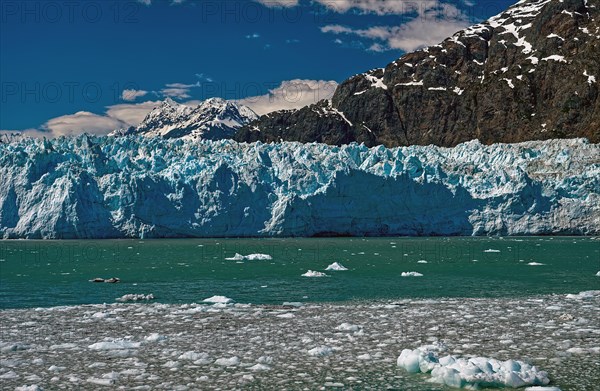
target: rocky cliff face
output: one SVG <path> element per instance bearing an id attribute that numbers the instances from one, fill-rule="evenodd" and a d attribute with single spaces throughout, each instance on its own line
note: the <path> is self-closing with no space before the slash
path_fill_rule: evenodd
<path id="1" fill-rule="evenodd" d="M 115 136 L 137 134 L 148 136 L 161 136 L 165 138 L 183 138 L 215 140 L 232 137 L 238 128 L 259 117 L 249 108 L 220 98 L 212 98 L 204 101 L 196 107 L 192 107 L 177 103 L 168 98 L 149 113 L 139 126 L 123 130 L 114 131 L 111 135 Z"/>
<path id="2" fill-rule="evenodd" d="M 316 141 L 341 145 L 355 140 L 370 146 L 381 144 L 392 147 L 412 144 L 450 146 L 473 139 L 488 143 L 557 138 L 586 137 L 593 142 L 600 142 L 600 0 L 524 0 L 485 22 L 460 31 L 440 44 L 407 54 L 384 68 L 357 75 L 340 84 L 330 102 L 320 102 L 293 112 L 287 111 L 268 114 L 240 129 L 234 138 L 239 141 Z"/>

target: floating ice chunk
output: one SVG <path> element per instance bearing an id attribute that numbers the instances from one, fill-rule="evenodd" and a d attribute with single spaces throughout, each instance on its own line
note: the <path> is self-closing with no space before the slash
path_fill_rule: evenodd
<path id="1" fill-rule="evenodd" d="M 340 331 L 349 332 L 356 332 L 360 331 L 362 327 L 354 324 L 347 323 L 343 323 L 336 327 L 336 330 Z"/>
<path id="2" fill-rule="evenodd" d="M 180 363 L 176 361 L 170 360 L 166 362 L 162 365 L 162 367 L 169 368 L 177 368 L 181 366 L 181 363 Z"/>
<path id="3" fill-rule="evenodd" d="M 600 290 L 592 290 L 590 291 L 584 291 L 577 294 L 567 294 L 566 297 L 567 299 L 584 300 L 588 300 L 598 296 L 600 296 Z"/>
<path id="4" fill-rule="evenodd" d="M 245 256 L 238 253 L 236 253 L 233 257 L 225 258 L 225 260 L 239 261 L 248 260 L 272 260 L 272 256 L 268 254 L 263 254 L 259 253 L 246 255 Z"/>
<path id="5" fill-rule="evenodd" d="M 144 338 L 145 341 L 150 342 L 159 342 L 164 341 L 168 339 L 166 336 L 158 334 L 159 333 L 153 333 Z"/>
<path id="6" fill-rule="evenodd" d="M 410 272 L 403 272 L 401 273 L 401 277 L 420 277 L 424 275 L 418 272 L 412 271 Z"/>
<path id="7" fill-rule="evenodd" d="M 255 365 L 248 368 L 249 370 L 254 371 L 266 371 L 271 369 L 271 367 L 267 365 L 258 363 L 260 364 L 255 364 Z"/>
<path id="8" fill-rule="evenodd" d="M 91 378 L 89 378 L 88 377 L 87 382 L 98 385 L 107 386 L 111 386 L 115 384 L 115 380 L 111 379 Z"/>
<path id="9" fill-rule="evenodd" d="M 40 386 L 36 385 L 25 385 L 23 386 L 17 387 L 16 386 L 15 391 L 43 391 L 43 390 Z"/>
<path id="10" fill-rule="evenodd" d="M 530 262 L 526 265 L 533 266 L 542 266 L 546 264 L 535 262 Z"/>
<path id="11" fill-rule="evenodd" d="M 188 351 L 178 356 L 178 360 L 189 360 L 194 361 L 207 359 L 210 356 L 206 353 L 199 353 L 192 351 Z"/>
<path id="12" fill-rule="evenodd" d="M 600 277 L 600 271 L 598 271 L 595 275 L 599 277 Z"/>
<path id="13" fill-rule="evenodd" d="M 418 261 L 417 262 L 417 263 L 422 264 L 426 264 L 429 262 L 425 260 L 420 260 Z"/>
<path id="14" fill-rule="evenodd" d="M 328 346 L 322 345 L 323 346 L 316 347 L 307 351 L 308 355 L 318 357 L 328 356 L 332 354 L 333 352 L 332 348 Z"/>
<path id="15" fill-rule="evenodd" d="M 0 379 L 4 380 L 15 379 L 19 377 L 19 376 L 17 373 L 13 371 L 10 371 L 0 375 Z"/>
<path id="16" fill-rule="evenodd" d="M 498 253 L 502 251 L 495 249 L 494 249 L 487 249 L 482 252 L 487 253 Z"/>
<path id="17" fill-rule="evenodd" d="M 557 387 L 550 387 L 538 386 L 535 386 L 531 387 L 527 387 L 523 390 L 526 391 L 562 391 Z"/>
<path id="18" fill-rule="evenodd" d="M 302 307 L 304 304 L 301 302 L 283 302 L 282 305 L 285 306 L 298 307 Z"/>
<path id="19" fill-rule="evenodd" d="M 107 341 L 95 343 L 88 346 L 89 349 L 94 350 L 113 350 L 132 349 L 139 348 L 142 343 L 123 340 L 115 340 L 113 341 Z"/>
<path id="20" fill-rule="evenodd" d="M 136 302 L 134 301 L 152 300 L 155 298 L 152 293 L 146 295 L 142 294 L 126 294 L 116 299 L 116 301 L 121 302 L 132 302 L 130 301 Z"/>
<path id="21" fill-rule="evenodd" d="M 550 382 L 547 373 L 539 370 L 534 366 L 524 362 L 515 360 L 500 361 L 492 358 L 478 357 L 468 359 L 463 357 L 449 356 L 438 358 L 438 353 L 434 352 L 428 345 L 414 350 L 408 349 L 403 350 L 397 360 L 397 365 L 412 373 L 431 373 L 431 381 L 457 388 L 479 388 L 479 386 L 501 386 L 517 388 L 525 386 L 546 385 Z"/>
<path id="22" fill-rule="evenodd" d="M 3 353 L 14 352 L 23 350 L 27 350 L 31 347 L 28 345 L 21 343 L 16 343 L 0 342 L 0 352 Z"/>
<path id="23" fill-rule="evenodd" d="M 272 260 L 272 256 L 267 254 L 250 254 L 246 256 L 246 259 L 251 260 Z"/>
<path id="24" fill-rule="evenodd" d="M 357 359 L 360 360 L 372 360 L 372 356 L 370 354 L 366 353 L 358 356 L 357 355 Z"/>
<path id="25" fill-rule="evenodd" d="M 301 275 L 304 277 L 327 277 L 329 276 L 325 273 L 311 270 L 309 270 L 305 273 Z"/>
<path id="26" fill-rule="evenodd" d="M 228 304 L 233 302 L 233 299 L 229 298 L 225 296 L 216 295 L 214 296 L 213 296 L 203 300 L 203 302 L 207 303 L 224 304 Z"/>
<path id="27" fill-rule="evenodd" d="M 276 317 L 280 318 L 284 318 L 285 320 L 285 318 L 290 319 L 288 318 L 293 318 L 296 316 L 292 313 L 288 313 L 290 312 L 276 315 Z"/>
<path id="28" fill-rule="evenodd" d="M 335 262 L 331 264 L 324 270 L 341 271 L 347 271 L 348 269 L 344 266 L 337 262 Z"/>
<path id="29" fill-rule="evenodd" d="M 240 361 L 238 357 L 234 356 L 235 357 L 227 358 L 220 358 L 214 361 L 216 365 L 229 367 L 234 366 L 240 365 Z"/>
<path id="30" fill-rule="evenodd" d="M 270 356 L 262 356 L 257 359 L 258 364 L 259 363 L 264 364 L 272 364 L 273 360 L 274 359 Z"/>

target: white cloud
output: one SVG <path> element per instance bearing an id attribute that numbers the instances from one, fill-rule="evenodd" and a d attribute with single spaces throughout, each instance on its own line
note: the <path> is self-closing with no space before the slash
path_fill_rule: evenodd
<path id="1" fill-rule="evenodd" d="M 378 52 L 397 49 L 405 51 L 412 51 L 422 47 L 438 43 L 452 35 L 457 31 L 467 27 L 470 23 L 466 15 L 454 5 L 435 2 L 426 2 L 424 3 L 412 3 L 420 6 L 413 9 L 418 16 L 399 26 L 377 26 L 363 29 L 337 25 L 329 25 L 321 27 L 321 31 L 325 33 L 354 35 L 366 39 L 374 41 L 368 46 L 368 50 Z M 383 7 L 383 5 L 373 1 L 345 0 L 335 3 L 340 7 L 351 4 L 355 5 L 359 3 L 366 8 L 371 7 L 373 12 L 379 13 L 373 7 L 378 6 Z M 395 7 L 393 2 L 385 2 L 387 7 Z"/>
<path id="2" fill-rule="evenodd" d="M 178 83 L 174 83 L 166 84 L 165 88 L 161 89 L 159 93 L 164 96 L 179 99 L 186 99 L 191 98 L 190 92 L 191 88 L 200 87 L 202 86 L 199 81 L 192 84 Z"/>
<path id="3" fill-rule="evenodd" d="M 394 14 L 405 14 L 414 12 L 425 2 L 419 1 L 389 0 L 391 1 L 379 0 L 313 0 L 316 2 L 321 4 L 330 10 L 340 13 L 345 13 L 351 10 L 357 10 L 364 13 L 374 13 L 379 15 Z"/>
<path id="4" fill-rule="evenodd" d="M 254 110 L 257 114 L 261 115 L 278 110 L 299 108 L 316 102 L 322 99 L 329 99 L 333 94 L 338 84 L 334 81 L 313 80 L 293 79 L 295 80 L 284 81 L 276 88 L 270 90 L 268 94 L 240 99 L 238 102 L 247 106 Z"/>
<path id="5" fill-rule="evenodd" d="M 254 0 L 262 4 L 267 7 L 274 8 L 288 8 L 297 6 L 299 2 L 299 0 Z"/>
<path id="6" fill-rule="evenodd" d="M 152 2 L 152 0 L 137 0 L 138 2 L 143 4 L 147 6 L 150 6 Z"/>
<path id="7" fill-rule="evenodd" d="M 123 100 L 128 101 L 133 101 L 137 99 L 138 97 L 142 97 L 149 93 L 148 92 L 148 91 L 143 90 L 127 89 L 122 92 L 121 97 Z"/>
<path id="8" fill-rule="evenodd" d="M 85 133 L 101 135 L 106 134 L 115 129 L 127 127 L 127 124 L 115 118 L 84 111 L 81 111 L 74 114 L 57 117 L 50 120 L 42 125 L 42 129 L 51 133 L 53 138 L 63 135 L 72 135 Z"/>
<path id="9" fill-rule="evenodd" d="M 191 97 L 191 95 L 189 95 L 190 89 L 188 88 L 176 87 L 172 87 L 170 88 L 165 88 L 160 91 L 161 94 L 168 97 L 180 99 L 187 99 Z"/>
<path id="10" fill-rule="evenodd" d="M 252 33 L 254 34 L 246 35 L 247 40 L 248 39 L 256 39 L 260 37 L 260 34 L 256 33 Z"/>
<path id="11" fill-rule="evenodd" d="M 148 101 L 136 104 L 121 104 L 109 106 L 107 107 L 106 116 L 113 118 L 130 126 L 135 126 L 139 124 L 151 110 L 160 104 L 160 101 Z"/>

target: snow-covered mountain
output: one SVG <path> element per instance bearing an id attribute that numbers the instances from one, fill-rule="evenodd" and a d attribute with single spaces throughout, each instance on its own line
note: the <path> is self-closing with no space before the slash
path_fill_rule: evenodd
<path id="1" fill-rule="evenodd" d="M 484 146 L 475 140 L 454 147 L 414 146 L 389 149 L 381 146 L 370 149 L 354 143 L 340 147 L 317 144 L 282 143 L 278 144 L 245 144 L 228 140 L 202 141 L 140 137 L 93 137 L 85 136 L 47 140 L 24 139 L 0 146 L 0 238 L 88 238 L 121 237 L 252 236 L 370 235 L 600 234 L 600 146 L 580 139 L 542 141 Z"/>
<path id="2" fill-rule="evenodd" d="M 157 107 L 153 109 L 137 127 L 131 127 L 126 130 L 113 131 L 112 136 L 139 134 L 147 136 L 161 136 L 165 138 L 184 138 L 217 140 L 232 137 L 238 128 L 258 118 L 257 114 L 246 106 L 219 98 L 212 98 L 204 101 L 196 107 L 192 107 L 178 103 L 168 98 Z"/>

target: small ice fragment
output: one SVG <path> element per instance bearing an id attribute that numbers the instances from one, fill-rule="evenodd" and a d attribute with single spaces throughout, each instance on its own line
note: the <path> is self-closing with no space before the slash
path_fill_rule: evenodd
<path id="1" fill-rule="evenodd" d="M 332 355 L 333 351 L 332 348 L 328 347 L 329 346 L 321 345 L 323 346 L 316 347 L 312 349 L 308 350 L 308 354 L 311 356 L 319 357 Z"/>
<path id="2" fill-rule="evenodd" d="M 240 361 L 238 357 L 234 356 L 235 357 L 227 358 L 220 358 L 216 360 L 215 359 L 215 364 L 220 366 L 224 366 L 228 367 L 235 366 L 239 365 Z"/>
<path id="3" fill-rule="evenodd" d="M 344 266 L 337 262 L 335 262 L 331 264 L 324 270 L 341 271 L 347 271 L 348 269 Z"/>
<path id="4" fill-rule="evenodd" d="M 542 266 L 546 264 L 535 262 L 530 262 L 526 265 L 533 266 Z"/>
<path id="5" fill-rule="evenodd" d="M 411 272 L 402 272 L 401 275 L 403 277 L 420 277 L 424 275 L 418 272 L 413 271 Z"/>
<path id="6" fill-rule="evenodd" d="M 426 264 L 429 262 L 425 260 L 420 260 L 416 263 L 422 264 Z"/>
<path id="7" fill-rule="evenodd" d="M 361 326 L 356 325 L 348 323 L 343 323 L 336 327 L 336 330 L 340 331 L 349 332 L 358 332 L 361 328 Z"/>
<path id="8" fill-rule="evenodd" d="M 151 293 L 147 295 L 141 294 L 126 294 L 116 299 L 116 301 L 121 302 L 127 302 L 134 301 L 132 302 L 146 300 L 152 300 L 155 298 L 152 293 Z"/>
<path id="9" fill-rule="evenodd" d="M 305 273 L 301 275 L 304 277 L 328 277 L 328 275 L 322 272 L 315 271 L 311 270 L 309 270 Z"/>
<path id="10" fill-rule="evenodd" d="M 188 351 L 178 356 L 178 360 L 189 360 L 191 361 L 204 360 L 208 358 L 208 354 L 206 353 L 199 353 L 192 351 Z"/>
<path id="11" fill-rule="evenodd" d="M 485 253 L 499 253 L 500 251 L 501 250 L 493 249 L 489 249 L 482 251 Z"/>
<path id="12" fill-rule="evenodd" d="M 250 254 L 246 256 L 247 261 L 248 260 L 272 260 L 272 256 L 267 254 Z"/>
<path id="13" fill-rule="evenodd" d="M 203 300 L 203 302 L 208 303 L 213 303 L 218 304 L 216 303 L 225 304 L 232 303 L 233 301 L 232 299 L 225 296 L 216 295 L 214 296 L 213 296 Z"/>
<path id="14" fill-rule="evenodd" d="M 225 260 L 240 261 L 245 259 L 245 256 L 242 255 L 238 253 L 236 253 L 233 257 L 225 258 Z"/>
<path id="15" fill-rule="evenodd" d="M 272 260 L 272 256 L 267 254 L 261 254 L 261 253 L 245 255 L 245 256 L 238 253 L 236 253 L 233 257 L 225 258 L 225 260 L 239 261 L 248 260 Z"/>
<path id="16" fill-rule="evenodd" d="M 284 314 L 280 314 L 276 315 L 276 317 L 281 318 L 293 318 L 296 316 L 292 313 L 282 313 Z"/>
<path id="17" fill-rule="evenodd" d="M 272 369 L 270 367 L 270 366 L 263 364 L 262 364 L 258 363 L 260 364 L 255 364 L 255 365 L 248 368 L 249 370 L 254 371 L 264 371 Z"/>
<path id="18" fill-rule="evenodd" d="M 167 337 L 163 335 L 161 335 L 157 333 L 153 333 L 143 339 L 148 342 L 158 342 L 167 340 Z"/>
<path id="19" fill-rule="evenodd" d="M 133 342 L 124 340 L 115 340 L 113 341 L 108 341 L 95 343 L 88 346 L 89 349 L 94 350 L 112 350 L 131 349 L 140 347 L 141 343 L 137 342 Z"/>

